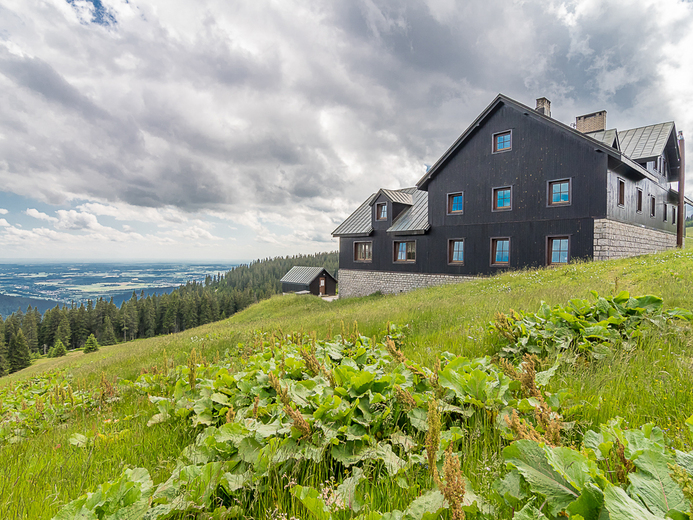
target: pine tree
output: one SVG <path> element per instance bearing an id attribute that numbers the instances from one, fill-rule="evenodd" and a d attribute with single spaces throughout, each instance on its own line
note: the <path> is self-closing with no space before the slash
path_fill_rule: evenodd
<path id="1" fill-rule="evenodd" d="M 56 339 L 55 345 L 54 345 L 49 354 L 50 357 L 61 357 L 67 355 L 67 350 L 65 346 L 60 339 Z"/>
<path id="2" fill-rule="evenodd" d="M 22 331 L 24 332 L 29 348 L 30 352 L 38 352 L 38 329 L 35 315 L 30 306 L 22 322 Z"/>
<path id="3" fill-rule="evenodd" d="M 15 372 L 31 365 L 31 359 L 28 344 L 23 332 L 20 328 L 17 333 L 12 336 L 9 347 L 9 356 L 10 372 Z"/>
<path id="4" fill-rule="evenodd" d="M 116 339 L 115 335 L 110 318 L 107 315 L 104 319 L 101 335 L 101 345 L 112 345 L 116 343 Z"/>
<path id="5" fill-rule="evenodd" d="M 88 338 L 86 342 L 86 344 L 83 351 L 84 353 L 88 353 L 95 352 L 99 350 L 99 345 L 95 337 L 92 333 Z"/>
<path id="6" fill-rule="evenodd" d="M 67 314 L 68 311 L 65 311 L 61 318 L 56 331 L 55 336 L 56 341 L 60 340 L 62 344 L 66 347 L 70 344 L 72 333 L 71 328 Z"/>

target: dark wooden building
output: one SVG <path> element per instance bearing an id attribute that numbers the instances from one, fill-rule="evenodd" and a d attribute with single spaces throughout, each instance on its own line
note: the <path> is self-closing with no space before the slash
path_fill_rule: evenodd
<path id="1" fill-rule="evenodd" d="M 281 280 L 283 292 L 288 293 L 308 292 L 308 293 L 320 296 L 331 296 L 336 295 L 337 281 L 324 267 L 314 267 L 294 266 Z"/>
<path id="2" fill-rule="evenodd" d="M 413 188 L 394 190 L 383 189 L 372 195 L 332 233 L 340 239 L 340 296 L 362 295 L 377 291 L 398 292 L 415 287 L 458 281 L 459 277 L 491 274 L 505 269 L 566 263 L 575 258 L 604 259 L 622 257 L 667 249 L 676 245 L 677 220 L 685 217 L 679 214 L 679 194 L 670 184 L 678 181 L 682 163 L 674 122 L 621 131 L 606 128 L 606 111 L 578 117 L 575 129 L 550 117 L 550 101 L 540 97 L 535 110 L 499 94 Z"/>

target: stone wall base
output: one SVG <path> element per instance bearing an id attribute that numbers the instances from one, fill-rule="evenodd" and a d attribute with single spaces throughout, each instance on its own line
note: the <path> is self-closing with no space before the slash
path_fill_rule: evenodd
<path id="1" fill-rule="evenodd" d="M 623 258 L 659 252 L 676 247 L 676 234 L 650 229 L 635 225 L 623 223 L 607 219 L 594 219 L 594 260 L 603 260 Z"/>
<path id="2" fill-rule="evenodd" d="M 339 298 L 365 296 L 379 291 L 385 294 L 394 294 L 419 288 L 447 284 L 459 283 L 475 279 L 476 277 L 453 275 L 372 271 L 339 269 L 338 273 L 339 283 Z"/>

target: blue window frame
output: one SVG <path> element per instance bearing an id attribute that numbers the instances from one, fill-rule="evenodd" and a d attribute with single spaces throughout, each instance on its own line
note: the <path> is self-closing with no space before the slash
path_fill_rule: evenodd
<path id="1" fill-rule="evenodd" d="M 492 265 L 509 265 L 509 238 L 493 238 L 492 241 L 492 254 L 491 261 Z"/>
<path id="2" fill-rule="evenodd" d="M 448 194 L 448 208 L 447 210 L 448 214 L 459 213 L 463 213 L 464 207 L 464 192 L 459 192 L 455 193 Z"/>
<path id="3" fill-rule="evenodd" d="M 506 131 L 493 135 L 493 151 L 494 153 L 507 151 L 511 150 L 512 146 L 511 131 Z"/>
<path id="4" fill-rule="evenodd" d="M 566 179 L 565 180 L 549 181 L 549 205 L 567 205 L 571 203 L 570 197 L 571 197 L 570 179 Z"/>
<path id="5" fill-rule="evenodd" d="M 464 262 L 464 239 L 453 239 L 449 241 L 449 253 L 448 262 L 451 263 L 460 264 Z"/>
<path id="6" fill-rule="evenodd" d="M 511 187 L 504 187 L 500 188 L 493 188 L 493 210 L 507 210 L 511 209 Z"/>
<path id="7" fill-rule="evenodd" d="M 549 237 L 548 242 L 549 248 L 549 264 L 564 264 L 568 263 L 569 255 L 569 237 Z"/>

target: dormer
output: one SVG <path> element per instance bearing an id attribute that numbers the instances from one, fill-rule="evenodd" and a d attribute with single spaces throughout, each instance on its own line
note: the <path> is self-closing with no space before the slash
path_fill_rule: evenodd
<path id="1" fill-rule="evenodd" d="M 679 171 L 681 163 L 674 122 L 667 122 L 618 132 L 619 139 L 623 154 L 629 157 L 649 171 L 661 178 L 663 182 L 677 182 L 679 178 Z"/>
<path id="2" fill-rule="evenodd" d="M 380 189 L 376 194 L 371 203 L 373 209 L 372 211 L 374 226 L 380 223 L 389 225 L 396 220 L 399 215 L 406 209 L 413 205 L 413 198 L 411 194 L 404 191 L 394 190 Z"/>

